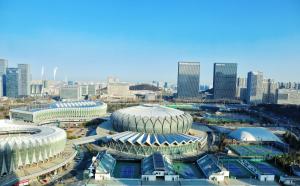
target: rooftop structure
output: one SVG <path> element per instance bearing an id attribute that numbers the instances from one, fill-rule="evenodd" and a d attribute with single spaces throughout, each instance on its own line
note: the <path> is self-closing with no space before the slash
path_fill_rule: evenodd
<path id="1" fill-rule="evenodd" d="M 154 181 L 158 178 L 156 177 L 163 177 L 165 181 L 175 181 L 179 180 L 179 175 L 177 175 L 173 169 L 171 161 L 165 156 L 158 152 L 157 152 L 147 157 L 142 160 L 142 180 L 149 181 Z"/>
<path id="2" fill-rule="evenodd" d="M 94 156 L 92 163 L 89 168 L 90 174 L 92 175 L 94 171 L 95 180 L 106 180 L 110 179 L 113 173 L 114 168 L 116 164 L 116 160 L 109 154 L 105 151 L 101 151 L 103 152 L 99 152 L 95 158 Z"/>
<path id="3" fill-rule="evenodd" d="M 211 180 L 224 181 L 225 177 L 229 177 L 229 171 L 228 171 L 224 168 L 223 168 L 219 165 L 217 160 L 215 156 L 210 154 L 208 154 L 204 156 L 197 160 L 197 164 L 206 177 L 207 178 Z"/>
<path id="4" fill-rule="evenodd" d="M 281 140 L 275 135 L 272 132 L 265 128 L 261 127 L 244 127 L 233 131 L 230 133 L 229 134 L 230 137 L 239 141 L 253 141 L 251 142 L 260 141 L 276 141 L 281 142 Z"/>

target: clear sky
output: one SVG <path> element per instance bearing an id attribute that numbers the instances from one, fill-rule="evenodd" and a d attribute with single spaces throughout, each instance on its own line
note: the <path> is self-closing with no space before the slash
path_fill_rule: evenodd
<path id="1" fill-rule="evenodd" d="M 32 72 L 33 78 L 40 78 L 41 70 L 44 65 L 47 78 L 52 78 L 54 67 L 58 67 L 57 75 L 58 79 L 64 79 L 66 75 L 71 80 L 103 80 L 109 75 L 118 76 L 121 80 L 136 82 L 158 80 L 162 81 L 177 82 L 177 61 L 201 61 L 201 83 L 212 83 L 213 62 L 238 62 L 238 75 L 245 76 L 248 71 L 253 70 L 263 71 L 265 76 L 280 81 L 300 81 L 300 0 L 151 0 L 0 0 L 0 58 L 8 59 L 10 67 L 20 63 L 28 63 L 32 65 Z"/>

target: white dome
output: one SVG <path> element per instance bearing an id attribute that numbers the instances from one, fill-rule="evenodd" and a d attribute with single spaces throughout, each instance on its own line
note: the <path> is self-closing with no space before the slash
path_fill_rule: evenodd
<path id="1" fill-rule="evenodd" d="M 229 135 L 229 136 L 237 140 L 242 141 L 281 141 L 279 138 L 270 131 L 268 129 L 261 127 L 245 127 L 234 130 Z"/>
<path id="2" fill-rule="evenodd" d="M 111 115 L 111 119 L 113 126 L 115 130 L 120 132 L 125 131 L 130 131 L 146 133 L 168 134 L 171 133 L 186 133 L 191 127 L 193 119 L 191 115 L 182 111 L 175 109 L 162 106 L 155 104 L 147 104 L 143 105 L 130 107 L 116 111 Z"/>

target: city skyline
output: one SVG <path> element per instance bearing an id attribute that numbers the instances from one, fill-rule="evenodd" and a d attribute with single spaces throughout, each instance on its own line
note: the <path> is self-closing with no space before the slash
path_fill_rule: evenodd
<path id="1" fill-rule="evenodd" d="M 0 57 L 8 60 L 9 66 L 14 67 L 22 63 L 31 64 L 31 71 L 34 79 L 40 79 L 43 66 L 47 79 L 52 79 L 53 69 L 58 66 L 57 79 L 62 80 L 66 78 L 74 80 L 104 80 L 108 76 L 118 76 L 122 80 L 131 82 L 156 80 L 176 83 L 177 76 L 176 71 L 178 61 L 199 61 L 201 65 L 201 84 L 212 84 L 213 74 L 213 63 L 239 63 L 238 76 L 246 77 L 248 71 L 263 71 L 265 77 L 274 79 L 278 81 L 299 81 L 298 74 L 300 56 L 299 52 L 300 30 L 300 14 L 298 10 L 300 3 L 296 1 L 251 1 L 251 4 L 246 2 L 220 1 L 190 1 L 186 3 L 179 1 L 152 2 L 132 1 L 91 1 L 87 3 L 80 1 L 73 2 L 69 1 L 42 1 L 28 1 L 24 2 L 0 0 L 0 23 L 4 26 L 0 31 Z M 156 14 L 152 14 L 152 10 L 156 10 Z M 68 7 L 72 4 L 72 10 Z"/>

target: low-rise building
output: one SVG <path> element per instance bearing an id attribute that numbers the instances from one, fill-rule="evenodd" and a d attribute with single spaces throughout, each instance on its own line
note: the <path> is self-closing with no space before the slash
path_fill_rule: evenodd
<path id="1" fill-rule="evenodd" d="M 179 179 L 179 175 L 174 172 L 172 165 L 171 160 L 167 157 L 158 152 L 156 152 L 151 155 L 147 157 L 142 160 L 142 168 L 141 166 L 142 172 L 142 180 L 145 181 L 155 181 L 160 178 L 165 180 L 166 181 L 178 181 Z"/>
<path id="2" fill-rule="evenodd" d="M 277 104 L 293 104 L 300 105 L 300 90 L 288 89 L 278 89 L 276 93 L 276 96 Z"/>

